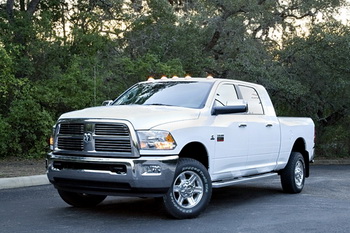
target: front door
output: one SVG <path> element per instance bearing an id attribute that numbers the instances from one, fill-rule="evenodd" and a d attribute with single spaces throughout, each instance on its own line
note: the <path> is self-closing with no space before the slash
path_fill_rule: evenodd
<path id="1" fill-rule="evenodd" d="M 212 136 L 212 140 L 215 140 L 215 154 L 213 163 L 212 176 L 213 181 L 231 179 L 245 175 L 246 171 L 246 164 L 248 148 L 249 133 L 247 129 L 243 124 L 245 121 L 245 114 L 224 114 L 220 115 L 212 116 L 211 130 Z M 236 88 L 233 84 L 227 83 L 223 83 L 218 87 L 215 98 L 214 106 L 225 106 L 238 100 Z"/>

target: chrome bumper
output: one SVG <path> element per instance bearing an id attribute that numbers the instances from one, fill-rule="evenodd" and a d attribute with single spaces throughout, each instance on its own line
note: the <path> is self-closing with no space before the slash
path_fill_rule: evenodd
<path id="1" fill-rule="evenodd" d="M 136 158 L 124 158 L 80 157 L 54 154 L 49 152 L 47 159 L 47 175 L 49 180 L 56 188 L 68 191 L 94 194 L 109 195 L 159 196 L 167 192 L 173 181 L 176 167 L 178 160 L 178 155 L 166 156 L 151 156 Z"/>

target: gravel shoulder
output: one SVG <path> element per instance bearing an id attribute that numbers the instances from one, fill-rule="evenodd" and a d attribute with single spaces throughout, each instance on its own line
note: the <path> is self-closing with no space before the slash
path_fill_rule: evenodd
<path id="1" fill-rule="evenodd" d="M 10 158 L 6 158 L 0 159 L 0 178 L 6 178 L 15 177 L 26 176 L 41 175 L 46 173 L 45 162 L 45 158 L 35 159 L 25 159 L 13 157 L 8 157 Z"/>

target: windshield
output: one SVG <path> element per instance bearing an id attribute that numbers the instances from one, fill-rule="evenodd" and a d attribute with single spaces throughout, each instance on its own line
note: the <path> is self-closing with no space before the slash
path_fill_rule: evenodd
<path id="1" fill-rule="evenodd" d="M 135 85 L 128 90 L 119 97 L 116 100 L 112 105 L 156 105 L 175 106 L 200 109 L 204 107 L 208 95 L 212 85 L 212 83 L 204 82 L 190 82 L 186 81 L 182 82 L 180 81 L 178 82 L 170 81 L 168 82 L 158 82 L 140 83 Z"/>

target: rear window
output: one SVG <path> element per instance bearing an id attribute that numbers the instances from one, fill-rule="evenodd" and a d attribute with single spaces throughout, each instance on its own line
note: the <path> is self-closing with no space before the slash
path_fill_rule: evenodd
<path id="1" fill-rule="evenodd" d="M 245 86 L 239 86 L 240 91 L 245 102 L 246 101 L 248 104 L 248 114 L 253 114 L 260 115 L 264 114 L 264 112 L 262 104 L 259 96 L 256 90 L 253 88 Z"/>

